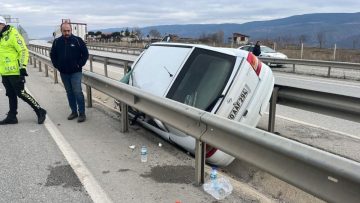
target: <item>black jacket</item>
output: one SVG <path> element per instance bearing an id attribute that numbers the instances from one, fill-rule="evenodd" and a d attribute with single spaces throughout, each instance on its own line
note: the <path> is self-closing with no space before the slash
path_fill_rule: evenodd
<path id="1" fill-rule="evenodd" d="M 59 73 L 70 74 L 82 71 L 82 67 L 85 65 L 87 60 L 89 56 L 88 50 L 83 40 L 79 37 L 72 35 L 68 39 L 62 36 L 55 39 L 52 46 L 50 56 L 52 62 L 55 68 L 59 70 Z"/>
<path id="2" fill-rule="evenodd" d="M 260 45 L 255 45 L 253 49 L 253 51 L 252 51 L 255 56 L 259 56 L 261 53 Z"/>

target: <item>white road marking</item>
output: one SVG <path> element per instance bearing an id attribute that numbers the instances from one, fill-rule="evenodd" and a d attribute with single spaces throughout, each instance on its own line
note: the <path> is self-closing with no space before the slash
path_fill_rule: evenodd
<path id="1" fill-rule="evenodd" d="M 92 200 L 96 203 L 111 203 L 113 202 L 102 188 L 82 161 L 78 154 L 74 151 L 70 144 L 67 141 L 59 130 L 49 117 L 48 114 L 44 124 L 50 134 L 68 162 L 76 174 L 90 196 Z M 25 90 L 30 94 L 31 94 L 28 89 Z"/>
<path id="2" fill-rule="evenodd" d="M 345 136 L 351 137 L 356 139 L 360 139 L 360 137 L 353 135 L 338 131 L 327 128 L 312 124 L 302 121 L 298 120 L 283 116 L 279 115 L 276 115 L 277 118 L 279 118 L 290 121 L 304 125 L 312 127 L 317 128 L 328 131 L 332 132 Z M 265 114 L 269 114 L 267 111 Z"/>

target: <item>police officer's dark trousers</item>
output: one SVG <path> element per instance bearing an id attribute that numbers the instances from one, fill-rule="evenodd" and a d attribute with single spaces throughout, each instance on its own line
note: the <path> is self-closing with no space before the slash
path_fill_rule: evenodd
<path id="1" fill-rule="evenodd" d="M 6 96 L 8 96 L 9 100 L 9 107 L 10 109 L 8 113 L 8 117 L 16 117 L 17 113 L 18 103 L 17 97 L 21 98 L 24 101 L 30 105 L 36 113 L 37 114 L 40 112 L 41 108 L 40 106 L 33 97 L 26 92 L 24 88 L 25 81 L 24 77 L 18 76 L 2 76 L 2 82 L 6 90 Z"/>

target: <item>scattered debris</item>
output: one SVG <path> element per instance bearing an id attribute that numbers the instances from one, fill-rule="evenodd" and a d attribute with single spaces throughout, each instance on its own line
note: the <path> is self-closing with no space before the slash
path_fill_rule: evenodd
<path id="1" fill-rule="evenodd" d="M 34 133 L 38 131 L 39 131 L 39 129 L 35 129 L 33 130 L 29 130 L 29 132 Z"/>

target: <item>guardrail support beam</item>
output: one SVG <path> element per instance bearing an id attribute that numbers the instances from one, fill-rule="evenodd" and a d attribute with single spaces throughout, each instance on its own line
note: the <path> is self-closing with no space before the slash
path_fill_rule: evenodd
<path id="1" fill-rule="evenodd" d="M 87 103 L 87 107 L 90 108 L 93 106 L 92 103 L 92 90 L 90 86 L 88 85 L 86 85 L 86 91 Z"/>
<path id="2" fill-rule="evenodd" d="M 128 132 L 129 121 L 128 118 L 128 105 L 122 102 L 120 103 L 121 111 L 121 127 L 120 131 L 123 133 Z"/>
<path id="3" fill-rule="evenodd" d="M 93 55 L 90 55 L 89 59 L 90 61 L 90 72 L 93 72 Z"/>
<path id="4" fill-rule="evenodd" d="M 269 115 L 268 126 L 268 132 L 274 133 L 275 124 L 276 112 L 276 103 L 277 103 L 279 87 L 274 87 L 270 101 Z"/>
<path id="5" fill-rule="evenodd" d="M 58 76 L 57 69 L 53 68 L 54 74 L 54 83 L 57 84 L 58 82 Z"/>
<path id="6" fill-rule="evenodd" d="M 197 186 L 201 186 L 204 182 L 205 178 L 205 148 L 206 144 L 205 143 L 198 140 L 196 140 L 195 159 L 195 183 Z"/>
<path id="7" fill-rule="evenodd" d="M 42 72 L 42 63 L 39 59 L 39 72 Z"/>
<path id="8" fill-rule="evenodd" d="M 48 66 L 49 65 L 45 64 L 45 76 L 48 77 L 49 76 L 48 71 Z"/>
<path id="9" fill-rule="evenodd" d="M 108 77 L 108 71 L 107 67 L 108 63 L 108 58 L 105 58 L 104 63 L 104 71 L 105 77 Z"/>

